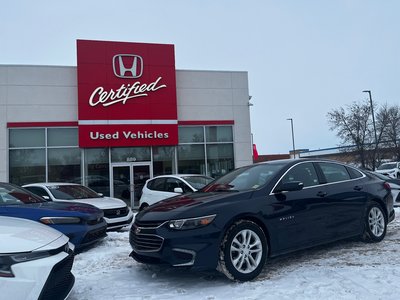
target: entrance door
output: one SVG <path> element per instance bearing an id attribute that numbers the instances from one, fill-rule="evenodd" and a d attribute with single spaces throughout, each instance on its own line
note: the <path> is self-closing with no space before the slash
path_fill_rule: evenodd
<path id="1" fill-rule="evenodd" d="M 132 208 L 139 208 L 139 200 L 141 195 L 142 189 L 147 179 L 149 179 L 151 175 L 150 172 L 150 164 L 145 164 L 130 163 L 126 164 L 120 164 L 112 166 L 112 177 L 113 181 L 112 190 L 112 196 L 123 200 Z"/>

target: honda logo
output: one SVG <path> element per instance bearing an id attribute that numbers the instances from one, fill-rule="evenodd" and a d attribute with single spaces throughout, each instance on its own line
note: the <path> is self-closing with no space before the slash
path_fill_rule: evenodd
<path id="1" fill-rule="evenodd" d="M 116 77 L 123 78 L 138 78 L 142 76 L 143 70 L 143 58 L 137 55 L 127 54 L 118 54 L 113 57 L 113 70 Z"/>

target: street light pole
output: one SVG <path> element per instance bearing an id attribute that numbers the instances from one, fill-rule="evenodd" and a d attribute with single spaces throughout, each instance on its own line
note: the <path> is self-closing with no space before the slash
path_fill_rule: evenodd
<path id="1" fill-rule="evenodd" d="M 373 153 L 373 157 L 372 166 L 375 171 L 376 161 L 376 156 L 378 148 L 378 143 L 376 127 L 375 120 L 373 105 L 372 99 L 371 92 L 370 90 L 365 90 L 362 92 L 368 93 L 370 102 L 371 110 L 372 115 L 374 132 L 375 140 L 375 147 Z"/>
<path id="2" fill-rule="evenodd" d="M 376 126 L 375 121 L 373 105 L 372 99 L 371 92 L 370 90 L 366 90 L 362 91 L 369 94 L 369 98 L 370 102 L 371 110 L 373 122 L 374 131 L 375 139 L 375 143 L 377 149 L 377 147 L 378 142 L 377 135 Z"/>
<path id="3" fill-rule="evenodd" d="M 291 118 L 286 119 L 289 120 L 291 123 L 292 140 L 293 150 L 293 157 L 296 158 L 295 145 L 294 132 L 293 123 L 293 119 Z"/>

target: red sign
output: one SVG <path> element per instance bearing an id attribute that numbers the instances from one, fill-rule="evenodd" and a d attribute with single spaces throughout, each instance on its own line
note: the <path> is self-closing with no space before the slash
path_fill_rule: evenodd
<path id="1" fill-rule="evenodd" d="M 178 141 L 176 89 L 174 48 L 172 45 L 77 40 L 78 73 L 78 109 L 79 143 L 80 147 L 140 146 L 167 145 L 176 145 Z"/>

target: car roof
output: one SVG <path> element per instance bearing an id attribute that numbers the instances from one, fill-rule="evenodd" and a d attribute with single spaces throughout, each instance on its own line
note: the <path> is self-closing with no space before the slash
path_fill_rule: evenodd
<path id="1" fill-rule="evenodd" d="M 80 185 L 80 184 L 64 182 L 38 182 L 40 183 L 35 183 L 23 185 L 23 187 L 36 186 L 52 186 L 69 185 Z"/>
<path id="2" fill-rule="evenodd" d="M 213 178 L 211 177 L 206 175 L 200 174 L 170 174 L 168 175 L 159 175 L 152 178 L 151 179 L 161 178 L 170 177 L 178 178 L 189 177 L 202 177 Z"/>

